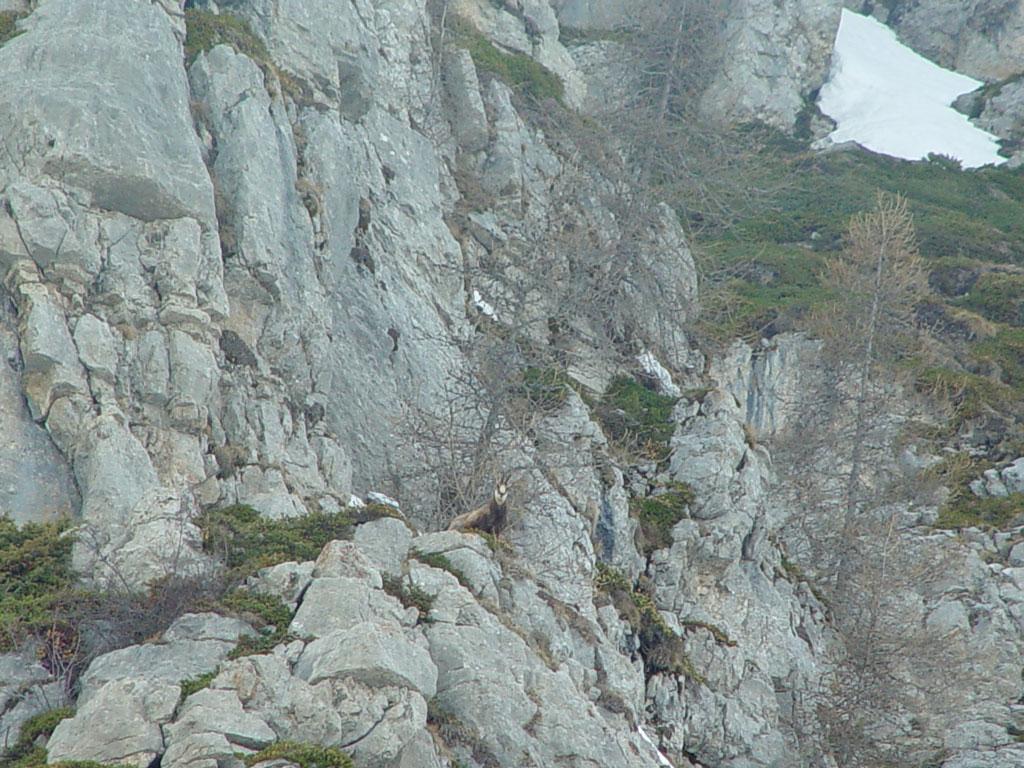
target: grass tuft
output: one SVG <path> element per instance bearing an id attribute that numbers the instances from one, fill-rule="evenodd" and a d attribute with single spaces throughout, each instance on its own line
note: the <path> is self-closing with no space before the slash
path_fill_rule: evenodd
<path id="1" fill-rule="evenodd" d="M 205 512 L 195 520 L 202 532 L 204 550 L 220 558 L 236 577 L 244 578 L 264 567 L 282 562 L 315 560 L 325 545 L 333 540 L 352 538 L 352 521 L 347 512 L 331 513 L 314 512 L 307 515 L 277 520 L 265 519 L 254 508 L 244 505 L 235 505 Z"/>
<path id="2" fill-rule="evenodd" d="M 208 51 L 220 44 L 227 44 L 260 65 L 269 65 L 270 56 L 262 40 L 255 35 L 245 20 L 226 13 L 217 14 L 205 10 L 190 8 L 185 11 L 186 31 L 186 38 L 184 46 L 187 64 L 191 64 L 200 53 Z"/>
<path id="3" fill-rule="evenodd" d="M 354 768 L 354 764 L 351 758 L 339 749 L 289 741 L 279 741 L 255 753 L 244 756 L 243 760 L 246 766 L 252 766 L 262 762 L 273 760 L 286 760 L 302 768 Z"/>
<path id="4" fill-rule="evenodd" d="M 564 97 L 564 85 L 559 77 L 529 56 L 521 53 L 510 53 L 499 49 L 467 21 L 460 19 L 453 21 L 454 43 L 469 52 L 477 69 L 497 77 L 519 94 L 527 96 L 539 102 L 552 98 L 561 103 Z"/>
<path id="5" fill-rule="evenodd" d="M 666 673 L 681 675 L 700 684 L 707 682 L 696 668 L 686 651 L 684 638 L 671 629 L 661 615 L 649 595 L 634 588 L 624 573 L 602 563 L 598 563 L 594 583 L 597 588 L 609 597 L 622 618 L 629 623 L 638 637 L 647 675 Z"/>
<path id="6" fill-rule="evenodd" d="M 417 550 L 412 550 L 411 557 L 428 566 L 449 572 L 458 580 L 461 585 L 472 591 L 469 581 L 463 572 L 453 564 L 444 554 L 438 553 L 427 553 Z"/>
<path id="7" fill-rule="evenodd" d="M 661 395 L 646 387 L 631 377 L 620 376 L 613 379 L 600 403 L 596 405 L 595 414 L 610 438 L 633 454 L 658 461 L 664 460 L 669 455 L 669 443 L 675 428 L 671 415 L 678 398 Z"/>
<path id="8" fill-rule="evenodd" d="M 639 520 L 641 532 L 643 536 L 643 552 L 648 555 L 655 550 L 671 547 L 673 543 L 672 530 L 677 523 L 686 517 L 688 509 L 695 500 L 694 490 L 689 484 L 679 482 L 664 486 L 654 495 L 643 498 L 635 498 L 630 500 L 630 512 Z"/>

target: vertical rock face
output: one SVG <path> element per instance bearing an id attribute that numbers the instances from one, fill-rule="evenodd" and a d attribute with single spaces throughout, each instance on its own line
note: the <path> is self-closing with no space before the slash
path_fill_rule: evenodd
<path id="1" fill-rule="evenodd" d="M 0 321 L 0 344 L 6 355 L 5 364 L 0 367 L 0 445 L 0 512 L 18 523 L 38 521 L 77 513 L 79 500 L 73 476 L 65 459 L 57 450 L 43 428 L 32 419 L 22 394 L 21 375 L 26 368 L 19 349 L 16 321 L 10 308 L 6 308 Z"/>
<path id="2" fill-rule="evenodd" d="M 18 176 L 45 174 L 88 193 L 93 205 L 146 220 L 192 217 L 211 220 L 214 198 L 190 121 L 188 88 L 180 64 L 180 46 L 170 19 L 159 5 L 126 0 L 87 3 L 65 0 L 43 5 L 22 23 L 28 34 L 19 35 L 4 46 L 2 85 L 6 97 L 0 113 L 0 140 L 15 151 L 8 161 L 19 163 Z M 109 47 L 109 40 L 122 40 L 124 44 Z"/>
<path id="3" fill-rule="evenodd" d="M 723 21 L 722 46 L 729 53 L 722 58 L 721 68 L 705 92 L 702 104 L 706 113 L 721 119 L 743 120 L 758 119 L 786 130 L 792 127 L 810 96 L 825 81 L 842 7 L 842 0 L 802 0 L 792 3 L 780 3 L 758 0 L 733 0 Z"/>
<path id="4" fill-rule="evenodd" d="M 560 23 L 567 28 L 603 31 L 643 26 L 648 18 L 656 18 L 661 25 L 681 18 L 681 34 L 686 35 L 694 26 L 685 19 L 699 17 L 710 20 L 711 27 L 701 65 L 707 67 L 711 63 L 701 103 L 703 113 L 712 119 L 725 122 L 759 120 L 786 130 L 791 129 L 810 96 L 827 78 L 832 48 L 839 22 L 842 0 L 801 0 L 787 4 L 758 0 L 733 0 L 709 3 L 702 0 L 647 0 L 637 3 L 618 0 L 561 0 L 555 4 Z"/>
<path id="5" fill-rule="evenodd" d="M 853 10 L 880 15 L 883 21 L 895 29 L 902 40 L 916 51 L 943 66 L 985 81 L 994 82 L 1017 75 L 1021 72 L 1024 55 L 1024 5 L 1018 0 L 918 0 L 881 3 L 856 0 L 846 4 Z"/>
<path id="6" fill-rule="evenodd" d="M 819 690 L 837 642 L 820 601 L 784 561 L 779 536 L 789 510 L 774 496 L 770 453 L 755 437 L 784 431 L 818 348 L 804 338 L 783 338 L 755 351 L 736 345 L 707 368 L 684 332 L 697 304 L 695 263 L 675 212 L 654 206 L 641 232 L 631 228 L 628 185 L 608 176 L 557 130 L 540 130 L 537 112 L 493 72 L 529 57 L 560 78 L 569 108 L 600 98 L 560 40 L 563 26 L 610 30 L 644 15 L 619 0 L 459 0 L 446 5 L 484 52 L 441 40 L 426 0 L 234 0 L 205 7 L 246 19 L 269 53 L 259 61 L 223 44 L 184 59 L 185 17 L 176 4 L 131 0 L 48 0 L 19 22 L 23 33 L 0 46 L 0 333 L 5 359 L 0 386 L 0 510 L 23 522 L 70 510 L 79 523 L 74 561 L 86 581 L 144 586 L 172 572 L 209 573 L 194 520 L 199 510 L 241 502 L 272 519 L 343 508 L 356 493 L 382 487 L 425 527 L 444 527 L 431 513 L 442 478 L 432 458 L 401 441 L 413 420 L 462 417 L 480 434 L 486 375 L 473 344 L 512 340 L 518 365 L 534 350 L 598 392 L 636 361 L 677 402 L 667 455 L 627 467 L 592 416 L 590 398 L 565 387 L 495 459 L 517 469 L 514 526 L 502 543 L 456 532 L 414 534 L 401 520 L 369 522 L 313 563 L 278 563 L 248 585 L 294 608 L 290 637 L 268 653 L 226 661 L 243 621 L 184 616 L 159 641 L 101 656 L 83 673 L 78 711 L 53 733 L 50 758 L 175 767 L 235 766 L 238 753 L 288 739 L 346 748 L 362 766 L 437 768 L 458 759 L 466 765 L 664 766 L 646 733 L 681 766 L 689 760 L 735 768 L 797 764 L 818 734 L 798 732 L 802 692 Z M 838 2 L 737 0 L 721 5 L 724 58 L 704 101 L 709 114 L 788 126 L 823 75 L 839 11 Z M 1018 569 L 1001 569 L 994 588 L 978 554 L 968 556 L 945 591 L 916 595 L 914 618 L 986 644 L 977 668 L 992 683 L 969 702 L 972 722 L 949 738 L 957 750 L 999 719 L 979 702 L 986 693 L 1006 699 L 1020 595 Z M 696 496 L 658 542 L 638 547 L 638 500 L 688 486 Z M 30 678 L 3 670 L 1 733 L 12 734 L 45 697 L 14 689 Z M 211 686 L 179 700 L 181 679 L 217 672 Z M 520 397 L 528 380 L 517 368 L 498 391 Z M 975 622 L 971 599 L 992 606 L 991 622 Z M 587 55 L 614 55 L 616 43 L 604 40 Z"/>

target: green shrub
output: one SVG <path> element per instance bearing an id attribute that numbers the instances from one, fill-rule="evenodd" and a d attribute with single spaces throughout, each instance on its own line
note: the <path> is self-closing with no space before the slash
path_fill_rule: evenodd
<path id="1" fill-rule="evenodd" d="M 281 741 L 273 744 L 258 752 L 244 756 L 245 766 L 252 766 L 265 761 L 279 759 L 287 760 L 303 768 L 354 768 L 354 764 L 349 756 L 339 749 L 287 741 Z"/>
<path id="2" fill-rule="evenodd" d="M 185 50 L 186 62 L 190 64 L 199 54 L 221 44 L 229 45 L 259 64 L 266 65 L 270 60 L 269 54 L 262 40 L 254 34 L 246 21 L 226 13 L 217 14 L 204 10 L 190 8 L 185 11 L 186 31 Z"/>
<path id="3" fill-rule="evenodd" d="M 556 410 L 564 404 L 575 383 L 564 371 L 554 367 L 545 368 L 533 367 L 527 367 L 521 374 L 521 381 L 519 387 L 519 392 L 531 406 L 542 411 L 548 412 Z"/>
<path id="4" fill-rule="evenodd" d="M 655 495 L 643 498 L 635 498 L 630 501 L 631 512 L 639 521 L 643 539 L 643 550 L 647 555 L 655 550 L 669 547 L 673 544 L 672 529 L 679 521 L 685 518 L 689 507 L 695 501 L 695 495 L 692 487 L 685 483 L 671 483 Z"/>
<path id="5" fill-rule="evenodd" d="M 564 95 L 564 86 L 559 77 L 527 55 L 520 53 L 510 53 L 500 50 L 468 22 L 461 20 L 453 22 L 454 40 L 455 44 L 467 50 L 470 54 L 477 69 L 497 77 L 518 93 L 530 97 L 539 102 L 550 99 L 562 102 Z"/>
<path id="6" fill-rule="evenodd" d="M 1024 275 L 1017 275 L 998 272 L 989 272 L 980 276 L 968 294 L 954 302 L 957 306 L 962 306 L 972 310 L 992 321 L 1020 327 L 1024 325 Z"/>
<path id="7" fill-rule="evenodd" d="M 623 572 L 598 562 L 594 582 L 595 586 L 609 597 L 623 620 L 630 624 L 639 639 L 641 654 L 644 659 L 646 673 L 650 675 L 666 672 L 684 676 L 698 683 L 704 683 L 705 679 L 696 669 L 686 651 L 684 638 L 670 628 L 648 595 L 635 589 Z"/>
<path id="8" fill-rule="evenodd" d="M 0 11 L 0 47 L 21 32 L 17 28 L 16 24 L 19 19 L 23 18 L 26 14 L 15 11 Z"/>
<path id="9" fill-rule="evenodd" d="M 631 377 L 621 376 L 614 378 L 601 401 L 596 405 L 595 414 L 609 436 L 632 453 L 659 461 L 667 458 L 669 451 L 668 445 L 675 427 L 671 414 L 678 398 L 661 395 L 647 388 Z"/>
<path id="10" fill-rule="evenodd" d="M 189 696 L 201 690 L 208 688 L 217 675 L 217 671 L 212 671 L 193 678 L 184 679 L 179 683 L 180 691 L 179 704 L 183 703 Z"/>
<path id="11" fill-rule="evenodd" d="M 292 617 L 292 611 L 277 598 L 270 595 L 260 594 L 241 589 L 237 589 L 222 597 L 214 608 L 224 612 L 237 615 L 257 626 L 258 634 L 242 636 L 227 658 L 234 659 L 250 655 L 256 655 L 270 652 L 275 647 L 292 639 L 288 631 Z"/>
<path id="12" fill-rule="evenodd" d="M 426 621 L 435 599 L 426 592 L 413 584 L 407 583 L 404 579 L 386 574 L 382 574 L 384 592 L 401 601 L 404 607 L 414 607 L 418 611 L 421 621 Z"/>
<path id="13" fill-rule="evenodd" d="M 204 550 L 220 558 L 236 576 L 243 578 L 266 566 L 282 562 L 314 560 L 331 540 L 352 538 L 352 523 L 348 513 L 311 513 L 307 515 L 277 520 L 266 519 L 250 506 L 236 505 L 205 512 L 195 520 L 202 532 Z"/>
<path id="14" fill-rule="evenodd" d="M 969 527 L 995 528 L 997 529 L 1019 524 L 1024 518 L 1024 493 L 1017 493 L 1003 498 L 978 498 L 969 493 L 955 494 L 941 510 L 935 524 L 937 528 L 954 529 Z"/>
<path id="15" fill-rule="evenodd" d="M 68 599 L 74 585 L 74 575 L 71 568 L 71 553 L 73 538 L 67 533 L 68 523 L 64 520 L 42 524 L 28 523 L 20 528 L 9 518 L 0 518 L 0 651 L 11 650 L 27 637 L 40 636 L 53 626 L 55 609 L 63 601 Z"/>
<path id="16" fill-rule="evenodd" d="M 987 409 L 999 412 L 1011 412 L 1022 395 L 1009 386 L 984 376 L 942 367 L 930 367 L 916 371 L 915 386 L 917 390 L 931 396 L 946 400 L 955 408 L 954 426 L 984 414 Z"/>
<path id="17" fill-rule="evenodd" d="M 427 707 L 427 723 L 433 733 L 448 747 L 459 746 L 471 753 L 475 765 L 490 767 L 500 765 L 497 759 L 484 743 L 475 727 L 445 708 L 434 698 L 429 701 Z M 452 768 L 465 768 L 466 764 L 453 759 L 451 763 Z"/>
<path id="18" fill-rule="evenodd" d="M 906 161 L 862 151 L 853 151 L 823 155 L 788 151 L 766 161 L 775 165 L 774 175 L 779 182 L 763 213 L 741 222 L 732 234 L 740 242 L 789 244 L 810 242 L 816 250 L 841 248 L 850 215 L 872 208 L 878 190 L 905 195 L 913 215 L 922 255 L 928 260 L 948 257 L 1000 262 L 1019 261 L 1024 232 L 1024 174 L 1020 170 L 994 167 L 954 172 L 939 163 Z"/>
<path id="19" fill-rule="evenodd" d="M 464 573 L 452 563 L 444 554 L 438 553 L 427 553 L 417 550 L 413 550 L 411 554 L 412 558 L 431 567 L 446 571 L 453 575 L 459 582 L 463 586 L 470 590 L 470 584 Z"/>
<path id="20" fill-rule="evenodd" d="M 720 627 L 712 623 L 694 620 L 685 620 L 680 623 L 686 628 L 703 629 L 711 633 L 716 643 L 730 647 L 736 647 L 737 643 L 731 639 L 725 631 Z"/>
<path id="21" fill-rule="evenodd" d="M 400 512 L 389 505 L 373 502 L 361 507 L 351 509 L 351 510 L 345 513 L 350 516 L 351 522 L 355 524 L 361 524 L 385 518 L 404 519 Z"/>
<path id="22" fill-rule="evenodd" d="M 1024 398 L 1024 329 L 1014 328 L 1000 328 L 994 336 L 984 340 L 974 346 L 973 357 L 980 362 L 993 364 L 998 366 L 1002 381 L 1013 388 Z"/>
<path id="23" fill-rule="evenodd" d="M 12 748 L 5 752 L 0 752 L 0 765 L 5 765 L 11 768 L 33 768 L 46 765 L 46 750 L 35 745 L 40 738 L 48 739 L 60 721 L 74 716 L 74 708 L 63 707 L 47 711 L 31 717 L 22 724 L 18 740 Z M 65 768 L 73 768 L 70 764 L 64 763 Z M 90 768 L 83 765 L 76 768 Z"/>
<path id="24" fill-rule="evenodd" d="M 36 747 L 17 759 L 0 762 L 6 768 L 109 768 L 107 765 L 93 761 L 70 761 L 48 762 L 46 749 L 42 747 Z"/>

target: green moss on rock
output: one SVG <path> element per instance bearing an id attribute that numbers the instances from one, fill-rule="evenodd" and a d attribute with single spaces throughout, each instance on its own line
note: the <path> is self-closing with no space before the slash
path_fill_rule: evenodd
<path id="1" fill-rule="evenodd" d="M 621 376 L 614 378 L 600 403 L 596 405 L 595 414 L 609 437 L 631 453 L 660 461 L 668 457 L 669 441 L 675 429 L 671 414 L 678 398 L 661 395 L 646 387 L 631 377 Z"/>
<path id="2" fill-rule="evenodd" d="M 639 520 L 643 541 L 643 551 L 648 554 L 655 550 L 669 547 L 673 544 L 672 529 L 677 523 L 686 517 L 688 509 L 695 499 L 694 489 L 686 483 L 673 483 L 662 488 L 652 496 L 632 499 L 630 503 L 631 513 Z"/>
<path id="3" fill-rule="evenodd" d="M 265 45 L 253 32 L 245 20 L 226 13 L 216 14 L 206 10 L 191 8 L 185 11 L 186 30 L 185 51 L 187 63 L 191 63 L 201 52 L 208 51 L 219 44 L 226 44 L 260 64 L 265 66 L 271 59 Z"/>
<path id="4" fill-rule="evenodd" d="M 7 42 L 21 33 L 17 26 L 17 22 L 27 14 L 15 11 L 0 11 L 0 46 Z"/>
<path id="5" fill-rule="evenodd" d="M 253 754 L 245 755 L 243 759 L 246 766 L 253 766 L 259 763 L 271 760 L 287 760 L 303 768 L 354 768 L 354 764 L 351 758 L 339 749 L 289 741 L 279 741 Z"/>
<path id="6" fill-rule="evenodd" d="M 957 494 L 941 509 L 935 524 L 937 528 L 956 529 L 971 527 L 993 528 L 998 529 L 1019 524 L 1024 520 L 1024 493 L 1015 493 L 1006 497 L 986 498 L 979 498 L 967 493 Z"/>
<path id="7" fill-rule="evenodd" d="M 634 588 L 624 573 L 612 567 L 598 562 L 594 583 L 599 590 L 608 596 L 623 620 L 630 624 L 640 641 L 640 650 L 645 662 L 645 668 L 648 675 L 666 673 L 681 675 L 698 683 L 704 683 L 705 679 L 694 666 L 686 651 L 684 638 L 669 627 L 648 594 Z"/>
<path id="8" fill-rule="evenodd" d="M 204 513 L 195 520 L 203 535 L 203 546 L 207 552 L 219 558 L 239 577 L 250 575 L 261 568 L 281 562 L 314 560 L 326 544 L 333 540 L 352 538 L 352 520 L 346 512 L 332 513 L 314 512 L 304 516 L 275 520 L 264 518 L 254 508 L 244 505 L 234 505 Z"/>
<path id="9" fill-rule="evenodd" d="M 527 55 L 520 53 L 512 53 L 501 50 L 464 19 L 453 22 L 454 43 L 469 52 L 477 69 L 497 77 L 518 93 L 540 102 L 550 98 L 562 102 L 564 95 L 564 85 L 559 77 Z"/>

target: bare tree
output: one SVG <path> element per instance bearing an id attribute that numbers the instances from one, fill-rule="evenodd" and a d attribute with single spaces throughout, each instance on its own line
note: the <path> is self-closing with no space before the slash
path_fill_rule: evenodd
<path id="1" fill-rule="evenodd" d="M 946 637 L 938 637 L 924 624 L 924 596 L 952 565 L 951 555 L 930 551 L 927 558 L 907 522 L 919 486 L 903 474 L 896 459 L 905 422 L 915 407 L 908 375 L 901 375 L 899 361 L 921 346 L 921 331 L 915 323 L 915 309 L 924 296 L 924 275 L 915 243 L 913 223 L 904 198 L 879 194 L 874 210 L 852 218 L 845 251 L 830 264 L 822 280 L 834 299 L 813 318 L 814 329 L 824 342 L 817 387 L 807 390 L 796 425 L 774 446 L 777 466 L 794 468 L 784 480 L 798 509 L 785 537 L 798 561 L 804 564 L 831 608 L 833 624 L 843 642 L 819 699 L 818 714 L 834 757 L 844 767 L 898 765 L 936 739 L 915 726 L 920 711 L 941 711 L 944 694 L 957 685 L 962 659 Z"/>

